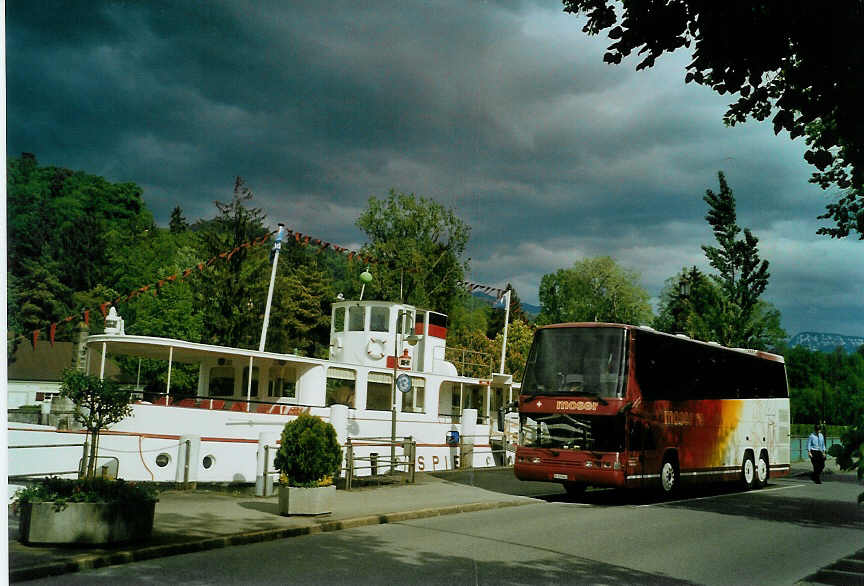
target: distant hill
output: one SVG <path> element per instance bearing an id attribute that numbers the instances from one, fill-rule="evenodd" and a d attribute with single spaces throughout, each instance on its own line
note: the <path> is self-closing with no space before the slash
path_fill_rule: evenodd
<path id="1" fill-rule="evenodd" d="M 864 342 L 864 337 L 860 336 L 848 336 L 837 334 L 813 332 L 803 332 L 795 335 L 789 341 L 790 347 L 801 346 L 813 351 L 832 352 L 838 347 L 842 347 L 847 353 L 855 352 Z"/>

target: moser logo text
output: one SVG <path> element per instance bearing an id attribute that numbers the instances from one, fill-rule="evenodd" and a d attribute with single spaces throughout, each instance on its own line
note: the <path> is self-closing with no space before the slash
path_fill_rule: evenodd
<path id="1" fill-rule="evenodd" d="M 599 403 L 600 402 L 590 401 L 556 400 L 556 410 L 574 410 L 593 411 L 597 410 Z"/>

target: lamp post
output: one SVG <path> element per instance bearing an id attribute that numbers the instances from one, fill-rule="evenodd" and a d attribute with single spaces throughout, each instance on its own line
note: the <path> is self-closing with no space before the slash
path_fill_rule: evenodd
<path id="1" fill-rule="evenodd" d="M 397 409 L 396 408 L 396 381 L 399 365 L 399 359 L 400 341 L 405 329 L 404 324 L 404 318 L 412 315 L 409 310 L 400 309 L 397 314 L 396 327 L 394 334 L 394 351 L 393 374 L 391 385 L 391 432 L 390 463 L 391 473 L 395 468 L 395 453 Z M 410 335 L 403 340 L 413 347 L 419 341 L 419 337 L 412 331 Z"/>

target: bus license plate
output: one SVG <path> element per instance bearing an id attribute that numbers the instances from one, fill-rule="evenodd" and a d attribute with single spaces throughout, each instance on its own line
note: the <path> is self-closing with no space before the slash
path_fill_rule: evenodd
<path id="1" fill-rule="evenodd" d="M 565 474 L 554 474 L 553 477 L 555 479 L 567 480 L 568 478 L 569 477 Z"/>

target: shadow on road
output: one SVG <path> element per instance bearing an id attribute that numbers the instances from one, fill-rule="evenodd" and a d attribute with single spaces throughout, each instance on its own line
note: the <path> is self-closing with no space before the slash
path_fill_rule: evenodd
<path id="1" fill-rule="evenodd" d="M 759 496 L 758 492 L 741 493 L 736 499 L 678 501 L 664 506 L 699 511 L 746 517 L 754 519 L 790 523 L 803 527 L 819 527 L 864 529 L 864 509 L 854 502 L 848 501 L 828 500 L 772 494 L 769 502 Z"/>
<path id="2" fill-rule="evenodd" d="M 505 494 L 530 497 L 551 502 L 566 502 L 605 506 L 637 505 L 662 503 L 667 499 L 657 491 L 647 490 L 634 490 L 599 488 L 589 488 L 584 494 L 571 496 L 567 494 L 562 485 L 554 483 L 544 482 L 522 481 L 516 478 L 512 469 L 480 469 L 440 472 L 433 475 L 448 481 L 477 487 Z M 721 484 L 719 485 L 698 485 L 686 488 L 679 494 L 675 496 L 675 500 L 729 494 L 741 491 L 736 485 Z"/>

